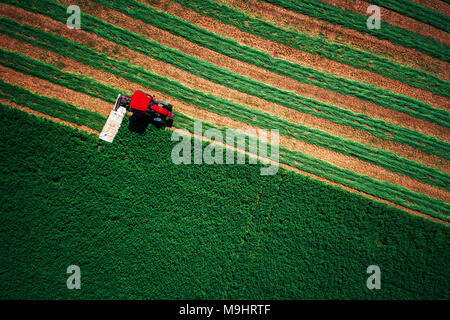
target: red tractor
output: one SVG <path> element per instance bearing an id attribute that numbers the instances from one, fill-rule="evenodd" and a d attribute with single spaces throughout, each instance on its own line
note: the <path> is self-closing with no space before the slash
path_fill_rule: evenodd
<path id="1" fill-rule="evenodd" d="M 171 127 L 173 123 L 174 114 L 172 112 L 172 105 L 165 101 L 157 101 L 153 96 L 138 90 L 136 90 L 132 96 L 124 95 L 119 95 L 114 106 L 114 110 L 117 111 L 119 107 L 123 107 L 134 114 L 147 117 L 156 124 L 163 126 Z"/>

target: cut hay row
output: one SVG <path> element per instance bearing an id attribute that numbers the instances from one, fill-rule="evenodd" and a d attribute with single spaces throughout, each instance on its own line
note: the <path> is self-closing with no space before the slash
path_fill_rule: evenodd
<path id="1" fill-rule="evenodd" d="M 410 0 L 418 4 L 443 14 L 447 16 L 450 16 L 450 4 L 449 0 Z"/>
<path id="2" fill-rule="evenodd" d="M 365 69 L 355 68 L 324 57 L 296 49 L 240 30 L 236 27 L 222 23 L 218 20 L 209 17 L 167 0 L 168 6 L 151 3 L 150 6 L 186 21 L 216 35 L 226 38 L 230 38 L 241 44 L 263 52 L 273 58 L 284 60 L 296 64 L 300 67 L 307 67 L 324 73 L 359 82 L 363 82 L 401 95 L 405 95 L 437 107 L 446 108 L 448 99 L 431 92 L 429 88 L 420 89 L 407 84 L 399 80 L 391 79 Z M 140 20 L 124 15 L 112 10 L 105 14 L 104 13 L 108 8 L 92 3 L 93 7 L 82 7 L 89 13 L 111 23 L 139 34 L 147 34 L 145 30 L 153 25 L 148 23 L 136 25 Z M 448 69 L 449 64 L 442 62 L 435 67 L 441 71 Z M 424 54 L 417 60 L 427 61 Z M 450 72 L 445 76 L 442 80 L 449 80 Z M 67 5 L 69 0 L 57 0 Z M 189 37 L 183 38 L 180 35 L 179 39 L 190 41 Z M 190 50 L 179 50 L 189 54 Z M 203 46 L 204 49 L 217 50 Z M 165 43 L 164 39 L 157 42 Z M 123 20 L 130 20 L 128 24 Z M 148 38 L 153 39 L 151 33 Z M 169 35 L 176 36 L 168 31 Z M 293 77 L 289 75 L 285 77 Z M 193 42 L 189 43 L 198 44 Z"/>
<path id="3" fill-rule="evenodd" d="M 40 95 L 32 92 L 19 86 L 9 84 L 0 79 L 0 100 L 6 100 L 31 109 L 38 112 L 46 114 L 53 117 L 79 125 L 83 125 L 98 131 L 101 130 L 105 122 L 106 118 L 97 112 L 90 111 L 85 109 L 81 109 L 71 104 L 52 98 Z"/>
<path id="4" fill-rule="evenodd" d="M 348 29 L 338 25 L 332 24 L 322 20 L 315 19 L 310 16 L 289 10 L 264 1 L 254 0 L 240 1 L 242 0 L 224 0 L 223 2 L 235 9 L 267 21 L 280 27 L 291 30 L 309 34 L 313 36 L 320 36 L 328 41 L 340 43 L 361 50 L 370 52 L 388 59 L 398 64 L 401 64 L 433 74 L 442 79 L 448 81 L 450 80 L 450 70 L 447 70 L 449 64 L 410 48 L 399 46 L 387 41 L 379 39 L 369 34 L 363 34 L 353 29 Z M 405 26 L 411 31 L 416 32 L 415 30 L 422 32 L 427 31 L 438 40 L 442 41 L 446 44 L 450 44 L 450 35 L 441 30 L 438 35 L 425 27 L 430 27 L 424 24 L 419 28 L 417 28 L 417 23 Z M 168 0 L 164 0 L 152 5 L 152 6 L 166 12 L 180 16 L 186 16 L 186 9 L 177 14 L 179 5 Z M 205 27 L 205 21 L 202 21 L 200 26 Z M 386 16 L 383 12 L 383 20 Z"/>
<path id="5" fill-rule="evenodd" d="M 382 21 L 382 25 L 381 29 L 376 29 L 368 30 L 366 23 L 367 21 L 367 16 L 353 12 L 316 0 L 307 0 L 299 2 L 294 0 L 266 0 L 266 1 L 293 11 L 309 15 L 315 18 L 356 30 L 362 33 L 368 33 L 377 37 L 380 39 L 387 40 L 395 44 L 409 47 L 446 62 L 450 59 L 448 46 L 437 41 L 426 37 L 392 25 L 386 22 Z M 177 1 L 185 1 L 183 0 L 174 0 Z"/>
<path id="6" fill-rule="evenodd" d="M 429 24 L 419 21 L 390 9 L 380 6 L 380 12 L 382 19 L 380 19 L 392 25 L 433 39 L 446 45 L 450 45 L 450 35 L 445 31 Z M 360 0 L 351 2 L 347 2 L 344 0 L 322 0 L 326 3 L 358 14 L 369 16 L 366 12 L 369 6 L 375 4 L 371 2 Z"/>
<path id="7" fill-rule="evenodd" d="M 446 45 L 450 45 L 450 36 L 448 33 L 433 26 L 413 19 L 386 8 L 381 8 L 380 12 L 381 14 L 382 20 L 394 26 L 399 27 L 408 31 L 422 35 L 429 38 L 433 39 Z M 372 3 L 360 0 L 350 2 L 343 0 L 326 0 L 322 1 L 332 5 L 364 15 L 368 18 L 367 10 Z M 310 17 L 293 11 L 289 11 L 279 6 L 276 6 L 267 2 L 262 2 L 262 7 L 269 6 L 273 8 L 277 8 L 281 11 L 289 12 L 291 16 L 306 17 Z M 239 9 L 242 4 L 242 2 L 238 0 L 225 0 L 226 3 Z M 249 7 L 243 11 L 248 12 L 252 10 L 255 2 L 252 0 L 246 2 L 253 4 Z M 288 17 L 288 21 L 282 22 L 272 21 L 276 24 L 285 23 L 288 28 L 293 27 L 285 22 L 290 22 Z M 326 24 L 331 25 L 330 23 L 320 20 L 314 20 L 322 25 Z M 346 32 L 353 31 L 357 31 L 353 29 L 345 29 Z M 274 13 L 272 11 L 266 15 L 269 17 Z"/>
<path id="8" fill-rule="evenodd" d="M 21 110 L 29 114 L 33 115 L 53 121 L 63 125 L 72 127 L 77 129 L 91 134 L 97 136 L 100 134 L 100 131 L 94 129 L 86 125 L 82 124 L 77 124 L 73 122 L 67 120 L 63 120 L 60 118 L 32 109 L 28 107 L 24 107 L 10 100 L 2 99 L 0 97 L 0 108 L 13 108 Z M 64 111 L 59 114 L 66 116 L 68 115 L 67 110 Z M 420 213 L 411 212 L 411 213 L 420 215 Z M 85 120 L 81 121 L 85 123 Z"/>
<path id="9" fill-rule="evenodd" d="M 368 117 L 363 114 L 358 114 L 330 105 L 296 95 L 288 91 L 281 90 L 258 82 L 251 79 L 234 75 L 230 72 L 225 73 L 223 72 L 210 75 L 209 79 L 224 85 L 246 93 L 255 95 L 268 101 L 274 101 L 286 107 L 329 120 L 338 124 L 345 125 L 367 132 L 384 139 L 390 140 L 416 148 L 430 154 L 435 154 L 444 158 L 449 158 L 447 143 L 433 137 L 424 135 L 414 130 L 396 126 L 386 122 Z M 46 49 L 52 47 L 52 51 L 59 52 L 58 46 L 63 47 L 67 46 L 65 39 L 43 32 L 38 29 L 18 24 L 11 20 L 2 18 L 0 21 L 0 25 L 2 32 L 19 39 L 42 47 Z M 184 61 L 177 57 L 168 61 L 182 68 L 186 65 L 192 65 L 199 60 Z M 201 69 L 197 63 L 194 68 L 188 68 L 187 70 L 199 76 L 205 76 L 209 69 Z M 24 35 L 31 34 L 39 35 L 39 41 L 34 40 Z M 65 56 L 69 55 L 70 51 L 66 50 Z M 146 53 L 150 50 L 141 50 L 141 52 Z"/>
<path id="10" fill-rule="evenodd" d="M 377 104 L 388 108 L 393 105 L 397 107 L 390 107 L 397 110 L 398 104 L 408 105 L 411 109 L 416 104 L 422 105 L 423 92 L 415 94 L 410 92 L 407 88 L 403 88 L 401 94 L 396 94 L 389 90 L 339 76 L 320 71 L 285 60 L 274 58 L 264 51 L 256 50 L 252 47 L 239 44 L 232 38 L 210 32 L 182 19 L 177 19 L 171 24 L 172 16 L 160 11 L 156 11 L 161 16 L 161 20 L 157 19 L 157 15 L 152 12 L 152 19 L 146 18 L 144 12 L 152 8 L 144 6 L 138 3 L 135 7 L 131 7 L 123 12 L 132 18 L 138 19 L 182 37 L 190 41 L 242 61 L 254 64 L 265 69 L 290 77 L 302 83 L 306 83 Z M 449 88 L 449 83 L 429 74 L 419 76 L 415 79 L 425 79 L 430 75 L 442 85 L 442 89 Z M 398 79 L 403 80 L 413 75 L 415 71 L 405 69 Z M 433 91 L 436 87 L 434 79 L 428 82 L 421 87 L 427 90 Z M 440 99 L 436 108 L 448 108 L 448 99 Z M 444 96 L 449 95 L 448 90 L 439 91 Z M 416 100 L 404 96 L 416 96 Z M 394 88 L 398 85 L 391 84 L 390 88 Z M 362 73 L 354 71 L 354 76 Z M 332 70 L 338 68 L 327 66 Z M 368 66 L 373 64 L 372 58 Z M 108 7 L 115 8 L 110 3 Z M 182 23 L 184 28 L 179 27 Z M 221 27 L 216 27 L 218 31 Z M 334 52 L 338 55 L 342 54 Z"/>
<path id="11" fill-rule="evenodd" d="M 184 63 L 180 63 L 179 59 L 174 58 L 175 53 L 170 57 L 174 57 L 171 60 L 168 58 L 165 60 L 173 63 L 181 68 L 187 69 L 192 72 L 196 72 L 204 76 L 207 70 L 202 68 L 202 70 L 197 70 L 202 62 L 197 60 L 191 60 Z M 149 55 L 151 54 L 155 55 L 154 51 L 158 49 L 154 43 L 148 43 L 148 40 L 144 39 L 142 44 L 150 48 L 151 45 L 151 50 L 137 49 Z M 110 25 L 107 32 L 105 29 L 105 33 L 104 37 L 108 37 L 112 40 L 117 41 L 114 36 L 111 36 L 111 31 L 112 27 Z M 218 82 L 223 76 L 215 74 L 208 77 L 209 80 Z M 160 59 L 166 56 L 168 48 L 163 48 L 159 54 L 155 57 Z M 228 84 L 229 87 L 235 83 L 231 79 L 228 81 L 222 81 L 221 83 Z M 424 113 L 416 112 L 412 112 L 423 118 Z M 130 46 L 129 41 L 123 41 L 123 45 Z M 415 100 L 417 102 L 412 102 L 411 108 L 419 102 Z M 402 107 L 403 110 L 408 111 L 412 111 L 408 108 Z M 215 66 L 206 65 L 205 68 L 210 68 Z M 387 105 L 391 106 L 393 101 L 390 101 Z M 129 36 L 134 36 L 136 40 L 134 41 L 138 41 L 135 34 Z M 96 31 L 100 33 L 99 28 L 95 28 Z M 236 79 L 236 75 L 230 75 L 235 79 Z M 191 57 L 186 57 L 185 55 L 181 57 L 188 58 L 193 58 Z M 217 72 L 223 72 L 223 70 L 217 70 Z M 238 86 L 238 90 L 240 87 L 242 91 L 242 86 Z M 179 56 L 180 56 L 180 52 L 176 52 Z M 438 120 L 440 122 L 444 122 L 446 121 Z M 445 120 L 445 116 L 441 119 Z M 118 35 L 122 37 L 125 35 Z M 86 29 L 86 23 L 85 26 Z"/>
<path id="12" fill-rule="evenodd" d="M 219 54 L 189 42 L 183 38 L 177 37 L 165 31 L 155 28 L 140 21 L 128 17 L 120 13 L 103 7 L 96 15 L 96 17 L 127 30 L 137 33 L 183 52 L 189 52 L 192 56 L 244 76 L 299 95 L 330 104 L 375 118 L 376 118 L 448 141 L 448 130 L 439 126 L 381 106 L 349 96 L 298 82 L 290 78 L 284 77 L 268 71 Z M 111 56 L 119 60 L 124 59 L 147 68 L 152 68 L 162 62 L 134 51 L 130 48 L 120 46 L 96 35 L 80 30 L 75 33 L 69 32 L 65 25 L 42 15 L 33 14 L 11 6 L 0 6 L 0 9 L 4 15 L 22 23 L 46 30 L 50 28 L 52 33 L 67 38 L 72 41 L 85 43 L 99 51 L 106 52 Z M 200 77 L 191 74 L 180 81 L 189 82 L 188 86 L 192 86 L 192 83 L 200 85 L 209 81 L 210 91 L 218 86 L 206 79 L 202 81 Z M 447 105 L 447 99 L 443 98 L 441 102 L 433 98 L 428 99 L 426 92 L 421 92 L 421 100 L 440 105 Z M 248 105 L 254 101 L 257 108 L 261 107 L 258 101 L 248 95 L 240 101 Z M 175 67 L 165 63 L 168 73 L 172 72 Z M 243 96 L 235 90 L 230 88 L 237 99 Z M 269 108 L 272 101 L 267 101 L 264 106 Z M 177 69 L 180 75 L 184 73 L 181 69 Z M 400 84 L 391 84 L 398 89 Z M 95 10 L 87 11 L 95 15 Z M 234 100 L 230 95 L 225 98 Z M 84 12 L 89 9 L 83 8 Z"/>
<path id="13" fill-rule="evenodd" d="M 60 71 L 56 68 L 46 68 L 45 70 L 41 71 L 41 76 L 44 75 L 48 80 L 53 81 L 57 81 L 60 83 L 62 83 L 61 79 L 67 78 L 60 75 L 59 75 L 61 71 Z M 240 116 L 233 115 L 227 112 L 224 112 L 220 110 L 214 109 L 209 108 L 208 110 L 210 110 L 219 114 L 221 114 L 235 119 L 236 120 L 241 121 L 243 120 L 238 117 Z M 136 79 L 134 79 L 134 81 L 141 82 L 144 86 L 145 87 L 150 87 L 156 89 L 156 90 L 164 92 L 164 90 L 159 90 L 152 85 L 149 85 L 149 83 L 143 83 L 140 81 Z M 259 121 L 255 121 L 254 125 L 261 127 L 262 127 L 261 124 L 264 125 L 264 121 L 261 121 L 262 119 Z M 95 82 L 90 81 L 89 86 L 90 90 L 96 86 L 94 85 L 100 85 L 98 84 L 93 83 Z M 28 68 L 26 69 L 39 70 L 39 68 L 37 65 Z M 202 108 L 202 104 L 199 104 L 199 101 L 192 102 L 201 108 Z M 134 67 L 130 66 L 127 66 L 131 73 L 132 73 Z M 82 92 L 84 89 L 81 87 L 77 87 L 76 90 Z M 169 80 L 167 78 L 166 81 L 160 81 L 163 83 L 167 84 Z M 70 86 L 70 81 L 67 81 L 66 86 Z M 180 89 L 176 92 L 181 91 L 181 93 L 185 93 Z M 102 90 L 95 90 L 99 92 L 104 91 Z M 76 77 L 78 75 L 72 75 L 72 77 Z M 170 93 L 169 94 L 173 96 L 175 95 L 171 93 Z M 214 105 L 210 103 L 210 107 Z M 87 56 L 86 53 L 84 56 L 88 57 Z M 224 103 L 228 103 L 225 100 Z M 247 123 L 249 122 L 247 121 L 243 121 Z M 290 136 L 289 132 L 287 135 Z M 41 68 L 42 66 L 44 64 L 41 64 Z M 144 71 L 140 70 L 142 71 L 140 72 L 146 72 Z M 114 67 L 117 69 L 117 66 Z M 57 80 L 53 80 L 55 79 L 59 79 Z M 307 140 L 309 139 L 305 139 L 305 141 Z M 173 84 L 173 81 L 169 81 L 172 82 Z M 104 85 L 101 86 L 105 87 Z M 178 98 L 181 99 L 182 101 L 182 98 Z M 189 98 L 188 100 L 185 101 L 189 101 Z M 74 52 L 74 50 L 71 51 Z M 123 73 L 122 76 L 124 76 Z M 197 100 L 199 100 L 198 97 Z M 285 131 L 284 134 L 286 134 Z M 199 96 L 201 95 L 196 95 Z M 251 114 L 250 117 L 252 116 Z"/>
<path id="14" fill-rule="evenodd" d="M 421 109 L 424 111 L 413 114 L 419 118 L 427 117 L 429 121 L 433 121 L 431 114 L 443 112 L 443 120 L 448 112 L 434 108 L 428 104 L 402 95 L 397 95 L 388 90 L 382 89 L 356 81 L 350 81 L 341 77 L 336 77 L 323 72 L 318 72 L 311 68 L 307 68 L 279 59 L 275 59 L 264 53 L 246 46 L 236 44 L 234 40 L 224 38 L 209 32 L 205 35 L 195 33 L 191 28 L 197 28 L 202 33 L 202 29 L 188 23 L 184 35 L 191 41 L 197 42 L 214 50 L 219 50 L 242 61 L 248 62 L 290 77 L 302 82 L 311 84 L 343 94 L 349 95 L 393 109 L 410 114 L 414 113 L 410 108 L 417 110 Z M 143 43 L 140 37 L 134 33 L 119 30 L 110 24 L 98 19 L 92 19 L 86 13 L 85 18 L 84 29 L 97 34 L 114 42 L 118 42 L 117 38 L 126 37 L 131 38 L 144 48 L 150 45 L 154 51 L 161 45 L 149 42 L 146 38 Z M 172 21 L 174 21 L 173 28 L 182 33 L 181 20 L 159 11 L 160 21 L 157 15 L 152 15 L 151 23 L 159 21 L 163 30 Z M 51 7 L 51 12 L 46 12 L 45 8 L 26 7 L 27 10 L 40 12 L 57 20 L 63 22 L 62 18 L 52 12 L 59 10 L 57 5 Z M 177 55 L 181 53 L 170 51 L 171 48 L 164 47 L 164 51 L 159 54 L 160 59 L 170 52 Z M 427 83 L 427 88 L 432 88 L 431 81 Z M 220 44 L 226 40 L 232 41 L 228 44 Z M 437 117 L 434 121 L 444 125 Z M 116 33 L 116 37 L 111 36 L 109 32 Z M 127 41 L 123 45 L 131 46 Z M 151 8 L 144 6 L 146 11 Z M 132 8 L 130 3 L 126 6 L 130 8 Z M 401 78 L 406 78 L 406 72 Z M 100 29 L 108 29 L 107 32 Z M 150 56 L 153 52 L 147 52 Z M 236 50 L 242 51 L 236 53 Z"/>
<path id="15" fill-rule="evenodd" d="M 240 30 L 277 43 L 329 59 L 358 69 L 367 70 L 381 75 L 385 77 L 401 81 L 411 86 L 418 88 L 425 89 L 444 96 L 448 97 L 449 93 L 444 88 L 448 87 L 448 83 L 431 74 L 402 65 L 394 63 L 387 59 L 365 51 L 359 50 L 337 43 L 327 41 L 321 37 L 316 37 L 279 27 L 260 19 L 258 19 L 247 14 L 211 0 L 206 0 L 201 2 L 179 1 L 183 6 L 204 15 L 215 19 L 220 22 L 234 26 Z M 101 0 L 95 0 L 94 2 L 100 2 L 105 5 Z M 191 30 L 196 27 L 189 26 Z M 137 8 L 142 5 L 136 5 Z"/>

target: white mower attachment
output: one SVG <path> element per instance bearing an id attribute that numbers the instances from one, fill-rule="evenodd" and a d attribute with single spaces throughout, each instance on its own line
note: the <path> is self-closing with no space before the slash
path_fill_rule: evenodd
<path id="1" fill-rule="evenodd" d="M 99 136 L 100 139 L 108 142 L 112 143 L 114 138 L 118 132 L 126 112 L 126 108 L 119 106 L 120 102 L 119 99 L 121 99 L 121 95 L 119 94 L 116 100 L 114 107 L 109 116 Z"/>

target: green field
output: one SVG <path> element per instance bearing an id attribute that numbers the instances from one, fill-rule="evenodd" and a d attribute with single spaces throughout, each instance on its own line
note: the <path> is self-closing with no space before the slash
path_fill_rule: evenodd
<path id="1" fill-rule="evenodd" d="M 450 240 L 449 228 L 304 176 L 281 169 L 276 176 L 259 176 L 260 165 L 174 165 L 169 157 L 175 142 L 170 141 L 171 131 L 149 127 L 145 134 L 129 132 L 127 117 L 113 145 L 101 142 L 96 137 L 2 105 L 1 110 L 1 211 L 0 225 L 2 298 L 124 298 L 128 299 L 159 298 L 230 298 L 283 298 L 287 299 L 310 298 L 424 298 L 448 299 L 450 283 L 447 272 L 450 260 L 448 248 Z M 376 264 L 381 268 L 383 290 L 370 291 L 365 287 L 367 265 Z M 73 263 L 81 267 L 82 290 L 66 290 L 66 268 Z"/>
<path id="2" fill-rule="evenodd" d="M 444 3 L 433 0 L 428 8 L 410 0 L 372 2 L 396 14 L 387 20 L 397 25 L 401 16 L 408 21 L 401 28 L 382 21 L 380 30 L 367 28 L 366 2 L 354 0 L 351 9 L 344 11 L 342 1 L 316 0 L 201 0 L 116 0 L 3 0 L 0 4 L 0 134 L 0 284 L 0 299 L 276 299 L 450 299 L 450 83 L 448 39 L 449 23 Z M 113 143 L 98 139 L 118 94 L 132 95 L 136 88 L 173 104 L 173 128 L 159 128 L 128 112 Z M 174 131 L 181 128 L 188 144 L 212 149 L 208 139 L 230 143 L 243 142 L 247 151 L 280 163 L 276 175 L 262 175 L 263 162 L 249 163 L 247 154 L 233 154 L 247 160 L 245 164 L 174 164 Z M 373 264 L 381 269 L 381 290 L 369 290 L 367 268 Z M 81 267 L 81 290 L 68 290 L 68 266 Z M 80 29 L 70 27 L 68 5 L 80 6 Z M 265 155 L 260 131 L 252 138 L 240 129 L 271 131 Z M 164 118 L 167 114 L 149 103 L 146 113 Z M 224 147 L 217 144 L 213 154 L 228 157 Z M 279 134 L 279 146 L 274 144 L 273 130 Z M 428 25 L 422 32 L 414 22 Z M 202 123 L 202 133 L 195 129 L 198 120 Z M 259 144 L 250 151 L 250 140 Z M 213 137 L 205 131 L 215 129 Z"/>

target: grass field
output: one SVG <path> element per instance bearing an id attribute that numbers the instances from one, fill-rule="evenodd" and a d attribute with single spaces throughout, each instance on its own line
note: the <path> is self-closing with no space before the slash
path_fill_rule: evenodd
<path id="1" fill-rule="evenodd" d="M 448 298 L 447 288 L 449 283 L 445 270 L 448 263 L 449 228 L 440 224 L 429 223 L 398 210 L 283 169 L 278 175 L 261 178 L 258 166 L 222 165 L 177 166 L 171 162 L 170 155 L 174 142 L 170 142 L 170 132 L 151 128 L 143 135 L 122 130 L 113 144 L 99 143 L 97 138 L 2 105 L 1 110 L 2 132 L 6 142 L 2 144 L 2 171 L 2 195 L 9 201 L 2 201 L 2 265 L 10 266 L 2 275 L 2 297 L 17 298 L 210 298 L 352 298 Z M 384 290 L 370 293 L 365 287 L 365 268 L 375 260 L 383 270 Z M 59 283 L 65 283 L 64 269 L 75 261 L 82 267 L 82 291 L 70 291 Z"/>
<path id="2" fill-rule="evenodd" d="M 449 299 L 450 185 L 450 88 L 448 7 L 434 0 L 435 10 L 412 1 L 376 1 L 386 18 L 380 30 L 366 28 L 367 13 L 358 10 L 364 2 L 357 1 L 347 10 L 342 1 L 254 1 L 226 0 L 222 1 L 146 0 L 133 1 L 5 0 L 0 3 L 0 104 L 2 140 L 0 246 L 2 299 Z M 203 121 L 203 130 L 278 129 L 280 134 L 280 169 L 275 176 L 260 176 L 261 164 L 225 165 L 174 165 L 170 154 L 177 142 L 171 140 L 172 130 L 148 126 L 144 132 L 135 132 L 128 114 L 112 145 L 97 138 L 119 92 L 130 94 L 137 88 L 174 104 L 175 129 L 186 129 L 194 146 L 194 121 Z M 79 264 L 82 274 L 82 290 L 68 290 L 66 267 Z M 366 286 L 368 265 L 379 265 L 382 276 L 382 290 L 369 290 Z M 81 29 L 68 29 L 66 7 L 74 3 L 81 8 Z M 421 33 L 411 21 L 425 27 Z M 398 26 L 401 17 L 407 20 L 403 27 Z"/>

